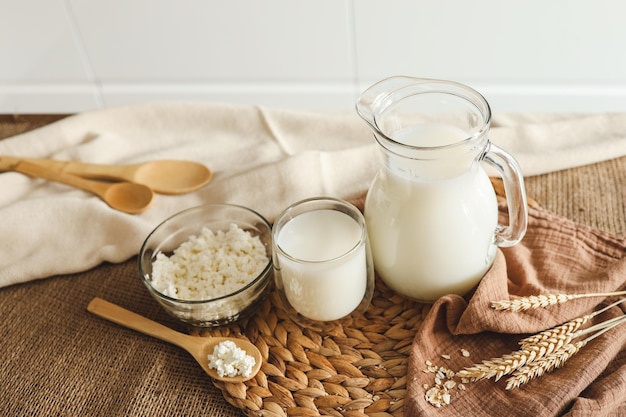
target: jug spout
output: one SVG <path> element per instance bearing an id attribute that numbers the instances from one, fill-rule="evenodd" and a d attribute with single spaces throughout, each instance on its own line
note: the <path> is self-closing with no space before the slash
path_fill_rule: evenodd
<path id="1" fill-rule="evenodd" d="M 377 130 L 376 116 L 377 112 L 389 105 L 391 100 L 398 100 L 397 94 L 410 86 L 433 80 L 404 76 L 394 76 L 382 80 L 372 85 L 363 92 L 357 101 L 356 106 L 357 114 L 373 128 Z"/>

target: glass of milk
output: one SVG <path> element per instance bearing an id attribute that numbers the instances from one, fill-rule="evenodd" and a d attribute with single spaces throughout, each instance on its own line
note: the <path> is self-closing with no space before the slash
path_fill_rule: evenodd
<path id="1" fill-rule="evenodd" d="M 372 182 L 366 200 L 364 213 L 371 242 L 375 269 L 383 282 L 400 294 L 419 301 L 432 302 L 447 294 L 465 295 L 472 290 L 492 265 L 498 248 L 515 245 L 523 238 L 527 225 L 527 206 L 523 178 L 519 165 L 511 155 L 491 142 L 488 137 L 491 117 L 490 107 L 482 95 L 469 87 L 455 82 L 407 77 L 392 77 L 373 85 L 362 94 L 357 103 L 357 112 L 369 125 L 379 146 L 382 167 Z M 496 196 L 486 169 L 503 179 L 506 191 L 508 220 L 500 225 Z"/>
<path id="2" fill-rule="evenodd" d="M 356 312 L 363 312 L 369 305 L 374 291 L 374 273 L 372 257 L 364 217 L 354 205 L 339 199 L 329 198 L 312 198 L 295 203 L 282 212 L 274 223 L 272 233 L 273 257 L 275 282 L 285 308 L 296 320 L 305 325 L 317 322 L 328 322 L 345 318 Z"/>

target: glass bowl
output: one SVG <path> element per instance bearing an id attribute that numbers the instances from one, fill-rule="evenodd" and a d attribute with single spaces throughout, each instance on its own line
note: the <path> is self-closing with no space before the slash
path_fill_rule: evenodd
<path id="1" fill-rule="evenodd" d="M 271 224 L 258 213 L 245 207 L 227 204 L 208 204 L 182 211 L 165 220 L 150 233 L 140 249 L 138 265 L 142 280 L 152 296 L 170 315 L 193 327 L 215 327 L 233 324 L 250 316 L 258 309 L 269 292 L 273 274 L 271 246 Z M 231 232 L 236 233 L 239 238 L 244 231 L 254 239 L 257 255 L 268 259 L 261 264 L 260 259 L 230 258 L 224 262 L 225 253 L 247 253 L 245 248 L 237 247 L 251 242 L 241 241 L 232 243 L 223 236 Z M 212 235 L 223 237 L 205 240 L 201 250 L 194 249 L 195 256 L 186 249 L 178 249 L 183 245 L 190 245 L 190 241 L 206 235 L 206 227 Z M 162 261 L 165 256 L 170 260 L 175 259 L 175 251 L 184 252 L 187 258 L 172 266 L 171 261 L 164 267 Z M 254 265 L 242 277 L 239 268 L 247 262 Z M 196 279 L 195 283 L 183 288 L 173 283 L 187 282 L 191 279 Z M 223 271 L 229 276 L 221 282 L 215 276 L 222 276 Z M 204 270 L 198 278 L 194 278 L 199 269 Z M 233 283 L 233 276 L 239 276 L 238 283 Z M 236 260 L 237 266 L 234 275 L 233 264 Z M 234 224 L 238 230 L 232 231 Z M 263 249 L 259 248 L 259 239 Z M 184 268 L 180 267 L 181 263 L 185 264 Z"/>

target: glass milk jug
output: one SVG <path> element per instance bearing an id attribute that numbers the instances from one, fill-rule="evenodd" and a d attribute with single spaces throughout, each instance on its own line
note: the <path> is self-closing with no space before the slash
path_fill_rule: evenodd
<path id="1" fill-rule="evenodd" d="M 395 291 L 414 300 L 432 302 L 446 294 L 464 295 L 474 288 L 493 263 L 497 247 L 515 246 L 525 234 L 527 225 L 527 206 L 522 174 L 518 164 L 512 156 L 488 140 L 491 114 L 490 107 L 482 95 L 467 86 L 453 82 L 405 77 L 393 77 L 374 84 L 362 94 L 357 103 L 357 113 L 370 125 L 381 152 L 383 165 L 370 187 L 366 200 L 364 213 L 371 245 L 375 269 L 382 280 Z M 499 225 L 496 195 L 483 165 L 491 166 L 504 182 L 509 215 L 508 225 Z"/>

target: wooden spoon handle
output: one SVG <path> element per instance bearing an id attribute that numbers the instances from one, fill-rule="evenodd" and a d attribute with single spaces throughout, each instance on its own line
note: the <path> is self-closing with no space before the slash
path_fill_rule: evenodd
<path id="1" fill-rule="evenodd" d="M 173 344 L 188 350 L 193 340 L 193 337 L 176 331 L 156 322 L 100 298 L 96 297 L 88 305 L 87 310 L 92 313 L 120 325 Z"/>
<path id="2" fill-rule="evenodd" d="M 42 165 L 23 160 L 22 160 L 13 166 L 12 170 L 18 172 L 35 177 L 58 182 L 91 192 L 102 197 L 108 188 L 107 184 L 89 180 L 76 176 L 55 171 L 55 170 Z"/>
<path id="3" fill-rule="evenodd" d="M 130 164 L 126 165 L 90 163 L 66 160 L 59 160 L 47 158 L 25 158 L 10 156 L 0 156 L 0 171 L 14 170 L 15 166 L 23 162 L 35 164 L 57 173 L 63 173 L 70 174 L 86 178 L 102 179 L 121 180 L 127 179 L 136 171 L 139 164 Z"/>
<path id="4" fill-rule="evenodd" d="M 32 159 L 32 162 L 43 165 L 46 165 L 60 172 L 76 175 L 87 178 L 116 180 L 128 180 L 137 169 L 140 164 L 111 164 L 89 163 L 77 161 L 62 161 L 58 160 L 41 158 L 42 159 Z"/>
<path id="5" fill-rule="evenodd" d="M 12 170 L 17 165 L 22 162 L 31 162 L 44 167 L 51 171 L 59 172 L 63 172 L 65 167 L 69 161 L 56 160 L 52 159 L 42 158 L 27 158 L 11 156 L 2 155 L 0 158 L 0 170 L 5 171 Z"/>

